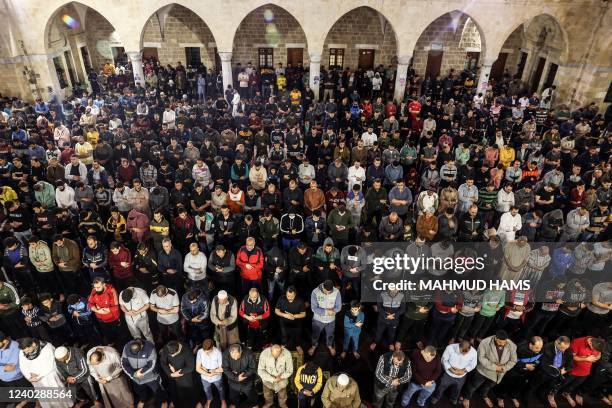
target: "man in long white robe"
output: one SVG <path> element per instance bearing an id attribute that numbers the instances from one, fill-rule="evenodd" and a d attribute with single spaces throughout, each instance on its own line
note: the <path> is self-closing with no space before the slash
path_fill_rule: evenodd
<path id="1" fill-rule="evenodd" d="M 25 378 L 33 384 L 34 388 L 49 387 L 53 387 L 61 389 L 66 388 L 56 368 L 56 363 L 54 355 L 55 349 L 51 343 L 42 342 L 36 339 L 26 338 L 20 341 L 19 363 L 20 369 Z M 57 401 L 41 401 L 39 405 L 43 408 L 71 408 L 74 403 L 68 399 Z"/>
<path id="2" fill-rule="evenodd" d="M 501 240 L 503 244 L 514 241 L 515 240 L 516 232 L 522 228 L 522 219 L 517 207 L 512 206 L 510 211 L 506 212 L 501 216 L 499 226 L 497 233 Z"/>
<path id="3" fill-rule="evenodd" d="M 105 346 L 98 346 L 89 350 L 87 354 L 87 361 L 91 376 L 98 382 L 102 395 L 105 408 L 124 408 L 133 407 L 133 397 L 127 380 L 123 373 L 121 365 L 121 357 L 114 348 Z"/>

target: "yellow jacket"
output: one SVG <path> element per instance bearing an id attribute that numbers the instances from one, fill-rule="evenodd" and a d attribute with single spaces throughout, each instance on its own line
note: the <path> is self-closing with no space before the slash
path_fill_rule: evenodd
<path id="1" fill-rule="evenodd" d="M 0 204 L 4 204 L 8 201 L 17 201 L 18 197 L 16 193 L 12 188 L 8 186 L 3 186 L 0 192 Z"/>
<path id="2" fill-rule="evenodd" d="M 499 160 L 502 164 L 505 170 L 515 159 L 515 152 L 514 148 L 510 147 L 502 147 L 500 150 L 499 156 Z"/>

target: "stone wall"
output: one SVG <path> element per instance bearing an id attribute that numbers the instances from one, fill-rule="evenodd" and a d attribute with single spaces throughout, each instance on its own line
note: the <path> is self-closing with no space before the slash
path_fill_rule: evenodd
<path id="1" fill-rule="evenodd" d="M 418 75 L 424 75 L 427 65 L 428 54 L 433 44 L 437 45 L 441 44 L 443 53 L 440 74 L 444 76 L 452 69 L 459 71 L 464 69 L 466 61 L 466 51 L 481 52 L 481 39 L 477 26 L 467 15 L 460 13 L 447 13 L 437 19 L 429 25 L 419 38 L 416 44 L 413 56 L 413 67 Z"/>
<path id="2" fill-rule="evenodd" d="M 186 62 L 185 46 L 194 47 L 199 45 L 201 62 L 207 67 L 211 68 L 214 67 L 215 55 L 215 40 L 210 30 L 204 21 L 192 11 L 184 7 L 175 4 L 169 11 L 166 17 L 163 30 L 160 29 L 160 21 L 155 14 L 148 20 L 144 30 L 143 39 L 143 44 L 150 43 L 155 43 L 160 46 L 157 50 L 158 59 L 162 65 L 170 64 L 174 66 L 179 61 L 186 66 Z"/>
<path id="3" fill-rule="evenodd" d="M 293 48 L 303 48 L 303 64 L 308 66 L 309 58 L 307 41 L 303 30 L 295 18 L 281 7 L 268 5 L 254 10 L 246 16 L 237 29 L 234 39 L 232 59 L 233 64 L 241 63 L 244 67 L 250 60 L 255 68 L 259 66 L 259 48 L 273 48 L 273 61 L 275 67 L 280 62 L 285 66 L 287 62 L 287 44 L 300 45 Z"/>
<path id="4" fill-rule="evenodd" d="M 502 47 L 502 52 L 507 52 L 508 54 L 506 61 L 505 68 L 513 75 L 517 72 L 518 64 L 520 60 L 521 49 L 523 46 L 524 37 L 523 34 L 523 25 L 521 25 L 507 38 Z"/>
<path id="5" fill-rule="evenodd" d="M 374 66 L 381 64 L 385 66 L 396 62 L 397 55 L 396 35 L 390 23 L 375 10 L 365 7 L 360 7 L 342 16 L 333 26 L 329 32 L 325 41 L 321 63 L 326 69 L 329 64 L 329 51 L 330 45 L 341 45 L 344 50 L 344 68 L 356 69 L 358 65 L 359 51 L 356 44 L 369 44 L 378 47 L 375 51 Z"/>
<path id="6" fill-rule="evenodd" d="M 87 45 L 93 69 L 99 72 L 106 62 L 113 62 L 113 52 L 112 48 L 122 45 L 121 40 L 116 33 L 114 28 L 102 15 L 91 9 L 88 9 L 86 17 L 86 33 Z"/>

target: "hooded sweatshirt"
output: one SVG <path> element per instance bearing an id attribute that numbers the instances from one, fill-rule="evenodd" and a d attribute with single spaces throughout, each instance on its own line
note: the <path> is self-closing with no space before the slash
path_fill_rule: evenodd
<path id="1" fill-rule="evenodd" d="M 341 310 L 342 304 L 341 295 L 337 288 L 334 287 L 330 293 L 324 293 L 323 284 L 321 284 L 311 292 L 311 309 L 313 312 L 313 320 L 326 324 L 328 324 L 335 321 L 335 314 L 330 316 L 325 313 L 329 309 L 333 309 L 336 314 Z"/>
<path id="2" fill-rule="evenodd" d="M 28 252 L 30 260 L 38 272 L 45 273 L 52 272 L 54 268 L 53 259 L 52 261 L 51 251 L 45 241 L 37 241 L 36 247 L 29 246 Z"/>

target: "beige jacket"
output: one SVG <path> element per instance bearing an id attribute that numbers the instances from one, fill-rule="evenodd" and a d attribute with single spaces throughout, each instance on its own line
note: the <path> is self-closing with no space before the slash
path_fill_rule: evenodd
<path id="1" fill-rule="evenodd" d="M 509 339 L 507 344 L 504 348 L 502 352 L 501 358 L 499 358 L 496 348 L 495 341 L 495 336 L 490 336 L 490 337 L 483 339 L 479 346 L 477 351 L 478 355 L 477 371 L 484 376 L 498 384 L 500 383 L 506 373 L 513 368 L 517 361 L 516 345 L 511 341 Z M 496 371 L 497 364 L 503 365 L 504 371 L 500 373 Z"/>
<path id="2" fill-rule="evenodd" d="M 293 375 L 293 363 L 291 354 L 289 350 L 282 348 L 281 354 L 275 359 L 272 354 L 272 347 L 269 347 L 261 352 L 258 364 L 258 374 L 262 380 L 264 386 L 277 392 L 287 387 L 289 378 Z M 280 376 L 282 380 L 278 382 L 275 382 L 275 378 Z"/>
<path id="3" fill-rule="evenodd" d="M 361 401 L 357 383 L 351 378 L 349 378 L 349 383 L 346 387 L 342 388 L 337 384 L 338 374 L 329 378 L 323 390 L 321 397 L 324 408 L 359 408 L 361 405 Z"/>
<path id="4" fill-rule="evenodd" d="M 257 190 L 261 190 L 265 188 L 267 179 L 267 170 L 261 165 L 259 170 L 254 166 L 249 169 L 249 179 L 253 187 Z"/>

